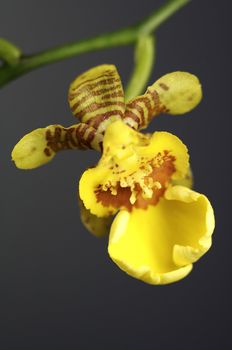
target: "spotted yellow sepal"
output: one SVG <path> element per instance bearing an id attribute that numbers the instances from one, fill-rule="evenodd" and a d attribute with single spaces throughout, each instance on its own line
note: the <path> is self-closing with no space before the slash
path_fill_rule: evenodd
<path id="1" fill-rule="evenodd" d="M 49 162 L 55 155 L 58 151 L 70 149 L 93 149 L 100 150 L 102 142 L 102 134 L 96 134 L 96 130 L 90 126 L 84 123 L 80 123 L 67 128 L 66 128 L 61 125 L 52 125 L 34 130 L 26 135 L 17 143 L 12 152 L 12 159 L 18 168 L 23 169 L 33 169 Z"/>
<path id="2" fill-rule="evenodd" d="M 202 97 L 202 90 L 200 82 L 196 76 L 187 72 L 183 72 L 177 71 L 164 75 L 148 88 L 145 94 L 134 98 L 126 104 L 126 110 L 124 116 L 124 122 L 135 129 L 143 129 L 147 127 L 152 119 L 162 113 L 165 113 L 173 115 L 177 115 L 187 113 L 198 105 Z"/>
<path id="3" fill-rule="evenodd" d="M 47 141 L 45 137 L 45 132 L 44 128 L 39 128 L 25 135 L 16 145 L 13 150 L 11 155 L 14 162 L 16 166 L 20 169 L 32 169 L 47 163 L 54 157 L 56 153 L 52 149 L 48 154 L 44 153 L 47 146 Z"/>
<path id="4" fill-rule="evenodd" d="M 202 90 L 201 85 L 198 78 L 194 75 L 187 72 L 178 71 L 167 74 L 163 76 L 155 82 L 152 86 L 148 88 L 148 91 L 153 91 L 155 90 L 158 94 L 161 106 L 164 106 L 166 110 L 169 114 L 175 115 L 187 113 L 197 106 L 201 100 L 202 96 Z"/>

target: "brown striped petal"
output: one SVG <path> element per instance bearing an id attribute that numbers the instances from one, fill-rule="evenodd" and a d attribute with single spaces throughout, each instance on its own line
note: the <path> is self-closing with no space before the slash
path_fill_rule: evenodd
<path id="1" fill-rule="evenodd" d="M 96 130 L 90 126 L 84 123 L 80 123 L 67 128 L 60 125 L 52 125 L 46 128 L 46 132 L 45 135 L 47 143 L 47 147 L 56 152 L 60 150 L 71 149 L 90 149 L 101 150 L 102 136 L 97 134 Z"/>
<path id="2" fill-rule="evenodd" d="M 101 150 L 102 146 L 102 135 L 96 132 L 96 130 L 90 126 L 84 123 L 80 123 L 67 128 L 60 125 L 51 125 L 45 128 L 39 128 L 27 134 L 17 143 L 12 152 L 12 159 L 18 168 L 25 169 L 29 169 L 36 168 L 50 161 L 58 151 L 70 149 L 90 149 Z"/>
<path id="3" fill-rule="evenodd" d="M 127 103 L 124 118 L 124 122 L 136 130 L 146 128 L 149 124 L 152 118 L 162 113 L 167 113 L 173 115 L 177 115 L 186 113 L 195 108 L 200 101 L 202 96 L 202 92 L 200 83 L 197 77 L 187 72 L 178 72 L 180 71 L 167 74 L 163 76 L 147 89 L 146 93 L 131 100 Z"/>
<path id="4" fill-rule="evenodd" d="M 124 94 L 120 78 L 116 68 L 114 65 L 100 65 L 85 72 L 76 78 L 72 83 L 69 89 L 68 100 L 73 114 L 83 122 L 92 126 L 96 129 L 100 128 L 99 132 L 104 132 L 107 125 L 113 120 L 123 118 L 125 110 Z"/>
<path id="5" fill-rule="evenodd" d="M 147 91 L 144 95 L 136 97 L 128 102 L 126 106 L 126 109 L 123 120 L 126 124 L 136 130 L 142 129 L 147 127 L 151 118 L 155 116 L 160 114 L 161 112 L 165 112 L 165 107 L 160 104 L 159 96 L 155 90 L 153 91 Z"/>

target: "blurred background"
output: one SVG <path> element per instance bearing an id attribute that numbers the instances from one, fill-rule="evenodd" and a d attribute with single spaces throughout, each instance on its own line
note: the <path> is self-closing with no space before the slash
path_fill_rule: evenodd
<path id="1" fill-rule="evenodd" d="M 98 156 L 95 152 L 62 152 L 48 165 L 32 171 L 21 171 L 15 168 L 10 156 L 13 146 L 26 133 L 36 128 L 57 123 L 67 126 L 75 122 L 67 104 L 67 91 L 70 83 L 76 75 L 93 66 L 103 63 L 113 63 L 117 66 L 125 85 L 133 66 L 133 47 L 123 47 L 82 55 L 32 72 L 11 83 L 0 90 L 1 141 L 0 154 L 0 197 L 1 215 L 0 244 L 0 349 L 121 349 L 135 350 L 166 349 L 229 349 L 232 344 L 230 331 L 231 313 L 231 231 L 229 219 L 231 204 L 230 196 L 231 164 L 231 93 L 230 89 L 231 71 L 230 39 L 231 1 L 193 1 L 162 25 L 157 32 L 157 57 L 150 83 L 165 73 L 177 70 L 185 70 L 196 74 L 202 82 L 204 94 L 203 102 L 188 115 L 176 117 L 162 116 L 153 121 L 150 130 L 166 130 L 179 136 L 189 148 L 195 179 L 195 189 L 206 194 L 214 205 L 217 224 L 212 248 L 194 267 L 193 272 L 185 279 L 169 286 L 151 286 L 127 276 L 107 256 L 107 239 L 98 240 L 85 230 L 80 221 L 76 194 L 78 181 L 83 171 L 96 163 Z M 0 35 L 14 42 L 26 53 L 31 53 L 133 24 L 165 2 L 157 0 L 110 1 L 104 0 L 88 1 L 0 0 Z"/>

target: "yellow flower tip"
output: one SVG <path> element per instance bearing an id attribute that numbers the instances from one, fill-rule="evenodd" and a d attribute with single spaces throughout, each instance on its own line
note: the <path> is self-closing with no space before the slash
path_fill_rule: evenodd
<path id="1" fill-rule="evenodd" d="M 106 72 L 114 72 L 116 71 L 116 67 L 114 65 L 104 64 L 102 65 L 101 65 L 91 68 L 83 73 L 77 76 L 74 80 L 70 85 L 69 92 L 70 94 L 80 85 L 85 82 L 96 78 L 97 77 L 102 77 L 102 75 Z"/>
<path id="2" fill-rule="evenodd" d="M 22 138 L 16 145 L 13 150 L 11 155 L 13 160 L 18 168 L 23 169 L 31 169 L 36 168 L 48 162 L 55 156 L 55 152 L 47 148 L 47 141 L 45 138 L 45 128 L 39 128 L 29 133 Z"/>
<path id="3" fill-rule="evenodd" d="M 195 75 L 185 72 L 178 71 L 167 74 L 163 76 L 152 85 L 151 89 L 155 88 L 158 93 L 161 105 L 163 105 L 167 111 L 167 113 L 175 115 L 182 114 L 190 111 L 198 105 L 201 100 L 202 96 L 202 90 L 201 85 L 198 79 Z"/>
<path id="4" fill-rule="evenodd" d="M 198 260 L 211 247 L 211 238 L 214 228 L 214 214 L 210 203 L 207 198 L 203 195 L 181 186 L 176 186 L 168 188 L 165 195 L 156 206 L 149 206 L 146 210 L 134 208 L 131 213 L 123 210 L 118 213 L 111 227 L 108 250 L 111 258 L 121 269 L 130 275 L 147 283 L 154 284 L 166 284 L 178 281 L 188 275 L 192 269 L 192 264 Z"/>

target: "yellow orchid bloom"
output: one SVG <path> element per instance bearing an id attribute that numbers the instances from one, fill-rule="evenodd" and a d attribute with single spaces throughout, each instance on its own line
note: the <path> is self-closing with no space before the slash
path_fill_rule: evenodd
<path id="1" fill-rule="evenodd" d="M 183 186 L 173 185 L 173 181 L 177 183 L 182 181 L 189 172 L 189 159 L 186 146 L 175 136 L 166 132 L 156 132 L 152 135 L 146 136 L 125 125 L 122 121 L 116 121 L 107 128 L 103 141 L 103 154 L 97 166 L 88 170 L 82 175 L 79 186 L 80 196 L 85 206 L 93 214 L 100 217 L 111 215 L 120 210 L 111 226 L 108 251 L 111 257 L 120 268 L 132 276 L 152 284 L 164 284 L 176 281 L 186 276 L 192 270 L 192 263 L 199 259 L 211 246 L 211 238 L 214 228 L 214 219 L 213 210 L 210 203 L 206 197 Z"/>
<path id="2" fill-rule="evenodd" d="M 119 267 L 132 276 L 152 284 L 164 284 L 176 281 L 186 276 L 192 270 L 192 264 L 200 258 L 211 246 L 211 238 L 214 228 L 214 216 L 212 208 L 206 196 L 190 190 L 192 178 L 189 165 L 189 155 L 186 147 L 179 138 L 167 132 L 156 132 L 152 134 L 143 134 L 138 131 L 148 126 L 152 118 L 163 112 L 174 115 L 188 112 L 200 102 L 202 96 L 201 85 L 195 76 L 186 72 L 177 72 L 166 74 L 149 87 L 144 95 L 136 97 L 126 103 L 120 78 L 114 65 L 103 65 L 91 69 L 76 78 L 70 86 L 68 98 L 71 109 L 80 122 L 68 128 L 58 125 L 53 125 L 33 131 L 22 138 L 11 153 L 17 167 L 24 169 L 35 168 L 50 161 L 58 151 L 68 149 L 86 149 L 91 148 L 102 152 L 102 156 L 96 167 L 86 170 L 80 179 L 79 190 L 82 221 L 89 230 L 97 236 L 105 234 L 111 224 L 108 250 L 110 256 Z M 116 214 L 111 226 L 112 217 Z"/>

